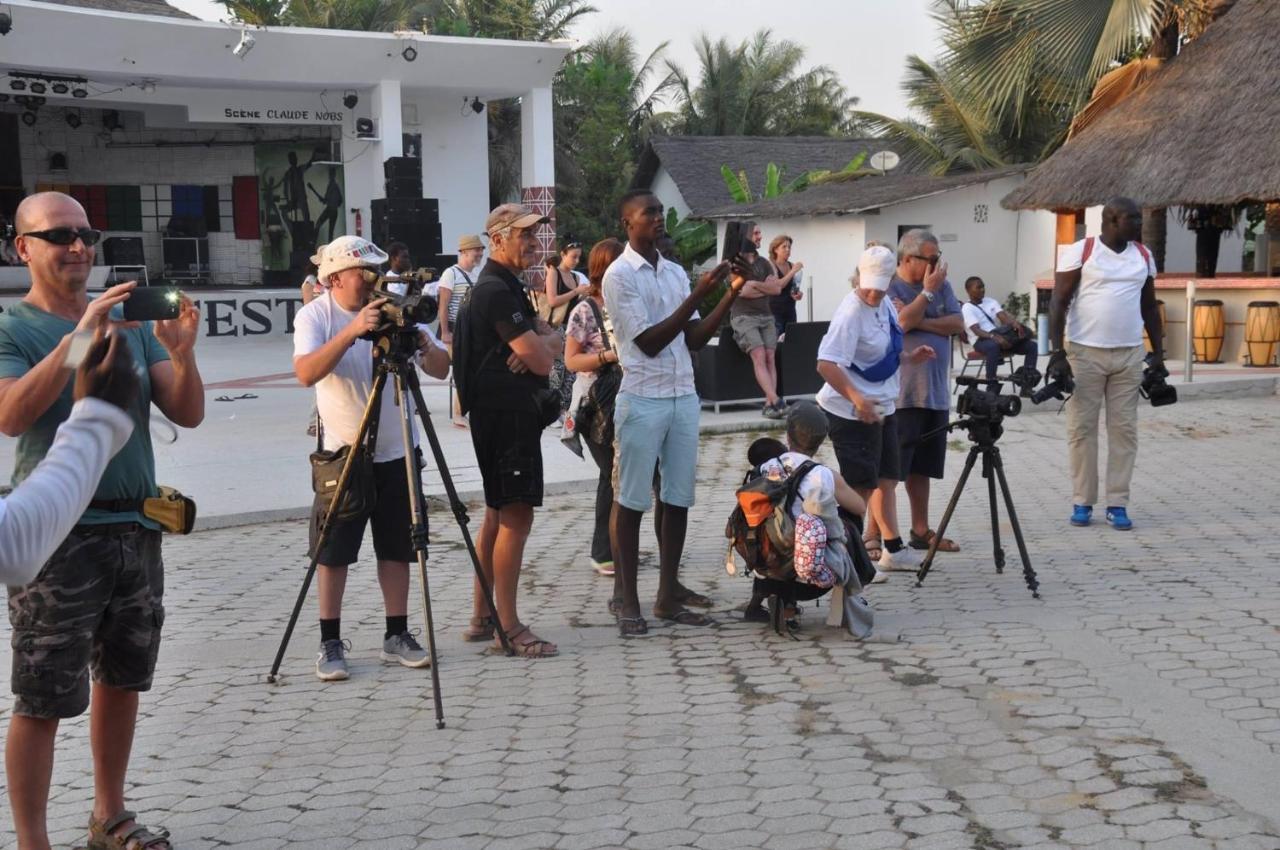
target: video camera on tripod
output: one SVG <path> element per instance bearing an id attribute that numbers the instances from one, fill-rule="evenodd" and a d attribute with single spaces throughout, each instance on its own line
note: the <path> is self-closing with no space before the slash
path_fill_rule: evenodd
<path id="1" fill-rule="evenodd" d="M 425 292 L 425 286 L 436 278 L 436 269 L 422 268 L 393 277 L 378 275 L 369 297 L 371 301 L 382 298 L 387 300 L 380 308 L 382 324 L 368 334 L 368 338 L 375 338 L 397 331 L 412 331 L 416 340 L 416 325 L 434 323 L 438 314 L 438 298 Z M 367 269 L 366 274 L 372 275 L 377 273 Z"/>

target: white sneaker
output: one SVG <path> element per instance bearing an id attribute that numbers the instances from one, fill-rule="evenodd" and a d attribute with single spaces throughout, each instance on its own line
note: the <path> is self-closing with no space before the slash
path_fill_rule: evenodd
<path id="1" fill-rule="evenodd" d="M 896 552 L 890 552 L 886 545 L 878 562 L 878 569 L 883 572 L 900 571 L 918 571 L 923 561 L 923 557 L 918 551 L 912 550 L 909 546 L 905 546 Z"/>
<path id="2" fill-rule="evenodd" d="M 887 573 L 877 569 L 873 578 L 870 582 L 870 584 L 882 584 L 888 582 L 890 577 Z"/>

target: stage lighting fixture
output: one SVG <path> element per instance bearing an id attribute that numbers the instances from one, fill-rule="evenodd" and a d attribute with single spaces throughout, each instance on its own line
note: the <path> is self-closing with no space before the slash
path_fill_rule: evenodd
<path id="1" fill-rule="evenodd" d="M 12 16 L 7 12 L 0 12 L 0 36 L 7 35 L 12 29 Z"/>
<path id="2" fill-rule="evenodd" d="M 413 46 L 406 46 L 401 53 L 403 59 L 408 62 L 414 62 L 419 54 Z"/>
<path id="3" fill-rule="evenodd" d="M 35 125 L 37 121 L 37 114 L 32 111 L 27 111 L 22 114 L 21 119 L 24 124 L 29 127 Z"/>
<path id="4" fill-rule="evenodd" d="M 79 99 L 83 99 L 88 97 L 88 93 L 86 89 L 77 87 L 71 91 L 73 97 Z"/>
<path id="5" fill-rule="evenodd" d="M 10 79 L 10 89 L 16 91 L 25 91 L 27 87 L 26 81 L 21 79 Z"/>
<path id="6" fill-rule="evenodd" d="M 470 104 L 471 109 L 476 115 L 484 112 L 485 106 L 477 95 Z"/>
<path id="7" fill-rule="evenodd" d="M 69 93 L 70 89 L 68 85 L 64 82 L 54 82 L 51 87 L 54 94 L 61 95 L 65 95 Z"/>
<path id="8" fill-rule="evenodd" d="M 354 109 L 357 105 L 359 101 L 358 95 L 353 91 L 347 91 L 344 95 L 342 103 L 346 109 Z"/>
<path id="9" fill-rule="evenodd" d="M 82 121 L 79 115 L 69 111 L 65 116 L 65 120 L 68 126 L 73 129 L 81 127 Z"/>
<path id="10" fill-rule="evenodd" d="M 41 95 L 48 91 L 46 84 L 40 81 L 35 81 L 29 84 L 30 91 L 34 94 Z"/>
<path id="11" fill-rule="evenodd" d="M 240 39 L 238 43 L 232 47 L 232 53 L 238 58 L 243 60 L 253 48 L 257 40 L 245 30 L 242 30 Z"/>

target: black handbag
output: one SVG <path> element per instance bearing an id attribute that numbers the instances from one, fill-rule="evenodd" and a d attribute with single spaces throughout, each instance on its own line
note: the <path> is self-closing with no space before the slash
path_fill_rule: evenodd
<path id="1" fill-rule="evenodd" d="M 373 512 L 377 498 L 372 459 L 373 443 L 367 448 L 348 446 L 329 451 L 323 449 L 323 424 L 319 423 L 317 429 L 317 450 L 310 455 L 313 490 L 318 499 L 324 502 L 326 511 L 332 501 L 348 457 L 354 451 L 350 473 L 345 490 L 329 517 L 330 521 L 342 522 L 366 519 Z"/>
<path id="2" fill-rule="evenodd" d="M 587 400 L 590 413 L 587 432 L 592 442 L 598 445 L 612 445 L 614 433 L 613 423 L 615 402 L 622 378 L 622 369 L 617 363 L 608 363 L 601 366 L 596 372 L 596 379 L 588 389 Z M 592 310 L 597 325 L 600 329 L 605 350 L 612 350 L 612 345 L 602 312 L 593 298 L 588 298 L 587 302 Z"/>

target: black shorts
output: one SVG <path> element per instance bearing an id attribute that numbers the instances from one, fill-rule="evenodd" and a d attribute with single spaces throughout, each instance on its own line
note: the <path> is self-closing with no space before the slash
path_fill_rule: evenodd
<path id="1" fill-rule="evenodd" d="M 856 489 L 874 489 L 881 479 L 900 481 L 897 414 L 888 415 L 879 423 L 866 423 L 837 416 L 828 412 L 829 437 L 838 462 L 841 475 L 850 486 Z"/>
<path id="2" fill-rule="evenodd" d="M 487 507 L 497 509 L 510 504 L 522 503 L 535 507 L 541 506 L 543 498 L 543 465 L 540 440 L 543 429 L 535 413 L 522 411 L 473 409 L 470 414 L 470 430 L 478 466 L 482 477 L 485 503 Z"/>
<path id="3" fill-rule="evenodd" d="M 408 475 L 403 457 L 396 460 L 374 463 L 373 468 L 377 498 L 372 515 L 364 519 L 334 523 L 317 562 L 327 566 L 348 566 L 356 561 L 364 538 L 366 525 L 372 523 L 375 556 L 378 560 L 408 562 L 415 559 L 411 531 L 411 506 L 408 487 Z M 317 497 L 313 504 L 309 537 L 309 551 L 314 555 L 322 516 L 328 505 L 330 499 Z"/>
<path id="4" fill-rule="evenodd" d="M 135 522 L 106 525 L 77 525 L 29 585 L 9 587 L 8 609 L 12 632 L 12 669 L 13 713 L 48 720 L 80 715 L 90 703 L 90 679 L 122 690 L 147 691 L 151 687 L 165 614 L 163 603 L 164 582 L 160 532 L 147 529 Z"/>
<path id="5" fill-rule="evenodd" d="M 898 432 L 901 444 L 900 468 L 903 474 L 902 481 L 909 473 L 936 479 L 943 479 L 947 446 L 947 433 L 942 428 L 948 423 L 949 411 L 918 408 L 899 408 L 896 413 L 898 420 Z M 918 442 L 920 435 L 935 432 L 930 436 Z"/>

